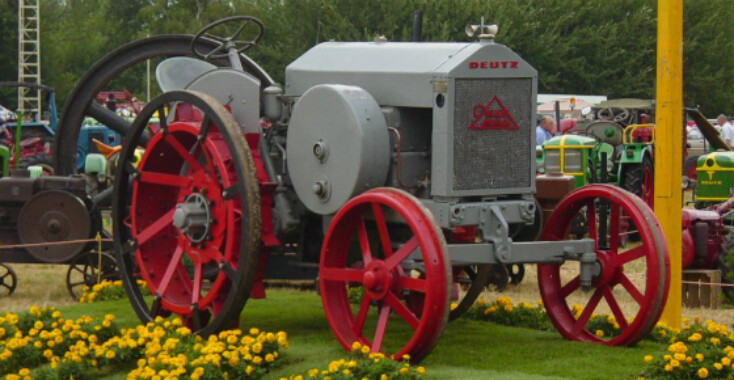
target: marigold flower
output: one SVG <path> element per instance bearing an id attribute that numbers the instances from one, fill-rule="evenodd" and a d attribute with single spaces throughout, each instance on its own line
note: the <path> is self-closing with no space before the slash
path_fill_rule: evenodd
<path id="1" fill-rule="evenodd" d="M 721 360 L 722 365 L 727 366 L 729 366 L 731 363 L 731 359 L 727 357 L 723 357 Z"/>
<path id="2" fill-rule="evenodd" d="M 352 347 L 352 351 L 360 350 L 362 346 L 359 342 L 356 341 L 352 344 L 351 349 Z"/>
<path id="3" fill-rule="evenodd" d="M 604 336 L 604 332 L 602 330 L 598 329 L 595 332 L 595 336 L 599 338 L 602 338 Z"/>
<path id="4" fill-rule="evenodd" d="M 698 353 L 694 355 L 697 361 L 702 362 L 704 359 L 704 355 L 700 353 Z"/>
<path id="5" fill-rule="evenodd" d="M 666 372 L 672 372 L 673 370 L 673 369 L 672 365 L 668 364 L 666 364 L 664 368 Z"/>
<path id="6" fill-rule="evenodd" d="M 701 378 L 707 378 L 709 374 L 708 369 L 704 367 L 701 367 L 697 372 L 698 377 Z"/>
<path id="7" fill-rule="evenodd" d="M 421 366 L 420 366 L 416 368 L 416 372 L 420 373 L 421 374 L 425 374 L 425 368 Z"/>
<path id="8" fill-rule="evenodd" d="M 713 364 L 714 368 L 718 370 L 722 370 L 723 368 L 722 364 L 717 362 Z"/>
<path id="9" fill-rule="evenodd" d="M 654 359 L 652 355 L 645 355 L 644 357 L 644 361 L 647 363 L 651 362 Z"/>

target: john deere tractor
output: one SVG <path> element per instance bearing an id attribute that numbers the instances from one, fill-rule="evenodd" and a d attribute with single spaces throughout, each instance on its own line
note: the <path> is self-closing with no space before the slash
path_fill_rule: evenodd
<path id="1" fill-rule="evenodd" d="M 576 188 L 591 183 L 609 183 L 626 189 L 639 196 L 652 207 L 654 198 L 653 183 L 654 125 L 649 123 L 649 112 L 652 108 L 652 102 L 638 99 L 617 99 L 603 102 L 594 107 L 595 121 L 578 123 L 564 135 L 554 137 L 544 143 L 541 151 L 536 151 L 537 161 L 547 175 L 560 174 L 575 176 Z"/>

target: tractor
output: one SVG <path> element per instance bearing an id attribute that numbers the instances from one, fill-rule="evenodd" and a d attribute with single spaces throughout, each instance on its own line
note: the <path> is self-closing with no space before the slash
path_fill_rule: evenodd
<path id="1" fill-rule="evenodd" d="M 542 147 L 543 153 L 536 153 L 537 160 L 543 163 L 543 173 L 561 173 L 573 176 L 576 181 L 576 186 L 582 186 L 589 183 L 609 183 L 623 188 L 639 196 L 652 207 L 654 200 L 653 162 L 655 129 L 653 124 L 649 124 L 652 102 L 639 99 L 616 99 L 599 103 L 594 108 L 595 121 L 574 123 L 564 135 L 554 137 L 544 143 Z"/>
<path id="2" fill-rule="evenodd" d="M 626 190 L 602 184 L 581 187 L 565 195 L 548 219 L 539 241 L 513 240 L 511 230 L 536 224 L 535 179 L 534 142 L 537 71 L 511 49 L 495 41 L 497 26 L 477 25 L 466 29 L 469 35 L 479 34 L 477 41 L 448 43 L 398 42 L 327 42 L 316 45 L 287 66 L 284 85 L 277 84 L 246 52 L 257 45 L 265 30 L 261 21 L 251 16 L 230 16 L 207 25 L 195 35 L 159 35 L 136 41 L 114 50 L 95 64 L 67 98 L 56 142 L 57 169 L 72 174 L 80 121 L 89 114 L 126 137 L 118 159 L 111 199 L 115 254 L 132 307 L 143 322 L 174 313 L 202 337 L 237 324 L 246 301 L 264 297 L 264 276 L 310 275 L 318 280 L 319 293 L 331 331 L 347 351 L 355 341 L 398 359 L 407 354 L 416 363 L 431 352 L 447 322 L 467 311 L 487 283 L 489 264 L 536 263 L 542 300 L 555 327 L 567 339 L 623 346 L 637 342 L 655 326 L 667 298 L 669 262 L 664 236 L 649 206 Z M 97 108 L 93 95 L 121 72 L 148 59 L 160 60 L 155 75 L 163 93 L 150 101 L 132 123 Z M 599 305 L 607 306 L 620 325 L 620 334 L 598 338 L 588 322 Z M 619 215 L 624 212 L 639 228 L 640 244 L 628 250 L 619 246 Z M 572 220 L 581 213 L 589 219 L 587 234 L 573 240 L 567 234 Z M 461 289 L 459 278 L 469 267 L 477 270 L 467 289 Z M 362 290 L 358 305 L 350 305 L 348 287 Z M 627 297 L 635 307 L 623 311 L 618 300 Z M 582 302 L 583 312 L 576 317 L 571 304 Z M 133 163 L 138 147 L 146 149 L 137 164 Z M 136 285 L 137 277 L 147 284 L 145 292 Z M 110 197 L 102 192 L 94 200 L 102 202 Z M 159 124 L 149 124 L 157 112 Z"/>

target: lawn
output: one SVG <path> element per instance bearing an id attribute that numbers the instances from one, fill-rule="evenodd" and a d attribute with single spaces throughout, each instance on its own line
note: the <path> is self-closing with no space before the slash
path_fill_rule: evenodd
<path id="1" fill-rule="evenodd" d="M 597 345 L 565 341 L 558 334 L 527 329 L 501 326 L 486 322 L 460 319 L 447 325 L 441 339 L 431 355 L 420 364 L 426 366 L 428 379 L 545 379 L 562 378 L 585 379 L 611 379 L 636 378 L 644 368 L 643 358 L 644 354 L 661 354 L 666 346 L 642 341 L 638 346 L 630 348 L 608 347 Z M 272 378 L 305 372 L 311 368 L 325 368 L 330 361 L 344 356 L 344 352 L 334 338 L 325 319 L 319 298 L 315 293 L 283 290 L 268 291 L 268 299 L 250 301 L 243 312 L 240 326 L 245 329 L 253 326 L 269 331 L 283 330 L 288 333 L 291 347 L 285 353 L 281 365 L 265 378 Z M 65 306 L 60 308 L 65 317 L 75 317 L 83 315 L 99 316 L 109 313 L 116 315 L 119 326 L 128 327 L 135 325 L 138 321 L 126 300 L 101 302 L 90 305 Z M 127 369 L 122 369 L 106 379 L 124 379 Z"/>

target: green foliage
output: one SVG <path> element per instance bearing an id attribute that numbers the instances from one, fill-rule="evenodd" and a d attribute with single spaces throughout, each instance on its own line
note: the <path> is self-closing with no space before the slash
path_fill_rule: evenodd
<path id="1" fill-rule="evenodd" d="M 613 0 L 598 2 L 579 0 L 465 0 L 405 0 L 366 2 L 355 0 L 321 0 L 299 1 L 265 0 L 49 0 L 41 2 L 42 70 L 43 81 L 56 89 L 60 104 L 78 80 L 98 59 L 120 45 L 148 35 L 179 33 L 193 34 L 210 22 L 225 16 L 247 14 L 259 17 L 266 24 L 266 33 L 258 46 L 249 54 L 277 80 L 283 82 L 284 69 L 292 60 L 317 43 L 330 40 L 365 41 L 381 34 L 394 41 L 408 41 L 411 36 L 413 9 L 424 11 L 423 38 L 427 41 L 468 41 L 463 31 L 465 23 L 478 23 L 481 17 L 500 26 L 498 41 L 511 47 L 539 71 L 539 92 L 602 94 L 612 97 L 650 97 L 654 95 L 656 36 L 656 2 L 652 0 Z M 734 66 L 728 65 L 727 54 L 731 54 L 734 11 L 729 0 L 686 1 L 684 12 L 684 98 L 687 105 L 699 105 L 707 115 L 734 112 L 734 93 L 727 86 L 734 83 Z M 5 37 L 0 42 L 0 56 L 5 64 L 0 67 L 0 80 L 14 80 L 17 76 L 17 1 L 0 0 L 0 32 Z M 122 74 L 114 89 L 127 88 L 142 99 L 145 89 L 145 76 L 143 68 Z M 16 94 L 15 89 L 0 89 L 0 103 L 13 108 Z"/>

